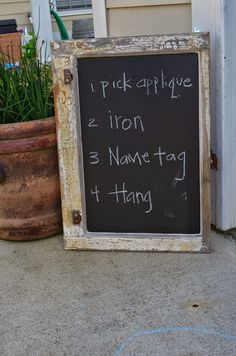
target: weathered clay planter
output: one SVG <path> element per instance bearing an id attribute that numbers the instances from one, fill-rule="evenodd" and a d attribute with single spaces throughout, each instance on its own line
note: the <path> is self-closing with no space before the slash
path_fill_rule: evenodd
<path id="1" fill-rule="evenodd" d="M 22 241 L 33 240 L 48 237 L 61 232 L 62 226 L 58 165 L 56 143 L 55 125 L 54 118 L 45 119 L 22 123 L 0 125 L 0 238 L 9 240 Z"/>

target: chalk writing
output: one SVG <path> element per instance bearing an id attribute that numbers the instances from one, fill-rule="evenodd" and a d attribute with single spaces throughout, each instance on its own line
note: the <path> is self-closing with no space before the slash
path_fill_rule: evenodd
<path id="1" fill-rule="evenodd" d="M 114 89 L 123 90 L 121 91 L 126 92 L 127 90 L 132 88 L 132 85 L 130 84 L 132 80 L 133 79 L 127 79 L 126 77 L 126 73 L 122 73 L 122 77 L 121 79 L 110 81 L 112 82 L 106 81 L 100 81 L 100 83 L 102 91 L 102 95 L 105 100 L 106 96 L 106 89 L 109 85 L 110 86 Z M 93 85 L 92 82 L 91 84 Z"/>
<path id="2" fill-rule="evenodd" d="M 111 147 L 108 147 L 109 163 L 110 166 L 117 165 L 115 166 L 134 165 L 142 166 L 145 164 L 150 164 L 154 155 L 158 157 L 157 163 L 158 162 L 160 167 L 164 167 L 166 162 L 181 162 L 182 165 L 181 170 L 181 176 L 174 179 L 177 181 L 181 181 L 185 179 L 186 171 L 186 152 L 184 151 L 177 154 L 173 153 L 168 153 L 162 150 L 161 146 L 158 147 L 158 152 L 155 152 L 152 154 L 148 151 L 140 153 L 139 150 L 133 153 L 127 152 L 121 154 L 119 145 L 116 145 L 115 149 Z"/>
<path id="3" fill-rule="evenodd" d="M 162 327 L 154 329 L 148 329 L 137 332 L 126 339 L 119 346 L 113 356 L 119 356 L 124 355 L 124 350 L 128 348 L 129 344 L 132 342 L 137 342 L 137 338 L 149 337 L 148 342 L 150 342 L 150 336 L 158 336 L 162 334 L 166 334 L 168 335 L 172 333 L 191 333 L 194 335 L 207 337 L 211 336 L 218 339 L 224 339 L 228 341 L 236 342 L 236 335 L 228 333 L 223 330 L 219 330 L 209 329 L 206 327 L 200 327 L 178 326 L 171 327 Z M 210 348 L 211 350 L 211 344 L 210 342 L 209 351 L 205 351 L 205 354 L 211 354 Z M 191 343 L 193 343 L 193 337 L 191 337 Z M 198 344 L 199 340 L 200 339 L 196 339 Z M 214 348 L 216 348 L 214 340 Z M 126 354 L 128 354 L 128 350 L 126 350 Z M 177 336 L 180 338 L 182 336 Z M 228 352 L 231 353 L 231 351 Z M 147 341 L 142 341 L 145 342 Z"/>
<path id="4" fill-rule="evenodd" d="M 144 126 L 142 117 L 138 115 L 130 118 L 126 117 L 124 117 L 121 115 L 116 114 L 112 114 L 110 110 L 109 113 L 109 118 L 110 128 L 116 130 L 126 131 L 131 130 L 133 129 L 138 131 L 139 130 L 143 132 L 144 132 Z"/>
<path id="5" fill-rule="evenodd" d="M 98 127 L 98 123 L 97 125 L 95 118 L 90 118 L 89 120 L 88 127 L 94 128 L 92 127 Z"/>
<path id="6" fill-rule="evenodd" d="M 154 156 L 157 156 L 159 161 L 160 166 L 163 166 L 163 160 L 170 161 L 181 161 L 182 163 L 182 173 L 181 177 L 176 177 L 175 180 L 182 181 L 180 180 L 184 180 L 186 172 L 186 152 L 184 151 L 180 153 L 177 155 L 174 153 L 166 154 L 168 153 L 161 150 L 163 149 L 159 146 L 158 150 L 159 151 L 154 153 Z"/>
<path id="7" fill-rule="evenodd" d="M 108 147 L 109 159 L 109 163 L 111 167 L 114 163 L 118 166 L 133 164 L 137 164 L 141 166 L 145 163 L 150 163 L 149 153 L 147 152 L 142 153 L 136 152 L 132 154 L 131 153 L 121 154 L 120 153 L 120 149 L 118 145 L 117 145 L 115 149 L 115 150 L 110 147 Z"/>
<path id="8" fill-rule="evenodd" d="M 126 93 L 132 90 L 142 90 L 146 96 L 157 95 L 165 89 L 169 90 L 169 96 L 171 100 L 180 98 L 182 95 L 179 89 L 187 89 L 192 87 L 194 83 L 191 78 L 183 75 L 177 76 L 167 75 L 162 68 L 159 73 L 149 78 L 141 78 L 135 81 L 132 77 L 128 77 L 125 72 L 121 73 L 120 78 L 115 80 L 103 80 L 96 83 L 90 83 L 91 92 L 96 93 L 97 91 L 101 93 L 103 99 L 107 99 L 109 95 L 109 91 L 117 90 Z"/>
<path id="9" fill-rule="evenodd" d="M 90 190 L 92 196 L 93 195 L 94 195 L 97 202 L 101 201 L 99 199 L 100 190 L 99 192 L 98 187 L 96 184 L 93 191 L 93 189 Z"/>
<path id="10" fill-rule="evenodd" d="M 90 164 L 94 165 L 99 163 L 99 153 L 97 152 L 91 152 L 89 153 L 90 155 Z"/>
<path id="11" fill-rule="evenodd" d="M 144 213 L 150 213 L 152 210 L 152 202 L 151 191 L 149 190 L 145 192 L 133 191 L 129 191 L 126 187 L 126 183 L 122 181 L 122 185 L 120 187 L 116 182 L 114 185 L 114 190 L 108 193 L 108 195 L 114 196 L 115 198 L 116 203 L 118 203 L 138 205 L 142 203 L 147 203 L 147 208 Z"/>
<path id="12" fill-rule="evenodd" d="M 84 176 L 86 217 L 88 231 L 102 232 L 153 233 L 200 233 L 199 129 L 199 111 L 198 54 L 173 55 L 156 55 L 79 59 L 79 95 Z"/>

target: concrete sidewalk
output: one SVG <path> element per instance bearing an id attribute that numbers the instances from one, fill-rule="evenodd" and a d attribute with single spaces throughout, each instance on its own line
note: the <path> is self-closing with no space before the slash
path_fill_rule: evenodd
<path id="1" fill-rule="evenodd" d="M 139 356 L 161 355 L 165 356 L 216 355 L 236 355 L 236 242 L 212 232 L 212 254 L 192 254 L 117 252 L 92 252 L 64 251 L 61 236 L 39 241 L 24 243 L 16 243 L 0 241 L 0 269 L 1 273 L 0 318 L 0 356 L 47 356 L 76 355 L 80 356 L 131 355 Z"/>

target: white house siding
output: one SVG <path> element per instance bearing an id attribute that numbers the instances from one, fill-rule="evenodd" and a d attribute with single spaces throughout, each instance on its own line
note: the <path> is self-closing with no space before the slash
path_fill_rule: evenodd
<path id="1" fill-rule="evenodd" d="M 191 0 L 106 0 L 107 24 L 107 32 L 108 36 L 138 35 L 149 34 L 178 33 L 191 32 Z"/>
<path id="2" fill-rule="evenodd" d="M 32 26 L 29 17 L 31 14 L 31 0 L 0 0 L 0 20 L 11 19 L 16 19 L 18 27 L 22 27 L 27 26 L 28 30 L 32 30 Z M 80 19 L 92 18 L 92 13 L 90 14 L 76 14 L 66 16 L 62 16 L 62 19 L 70 35 L 71 35 L 72 31 L 72 21 Z M 60 37 L 57 26 L 54 20 L 52 18 L 52 23 L 54 35 L 55 39 L 59 39 Z M 46 1 L 48 0 L 41 0 Z"/>
<path id="3" fill-rule="evenodd" d="M 29 15 L 31 11 L 31 5 L 30 0 L 0 0 L 0 20 L 11 19 L 16 19 L 17 23 L 18 26 L 21 27 L 26 26 L 30 29 L 31 28 L 31 24 L 29 19 Z"/>

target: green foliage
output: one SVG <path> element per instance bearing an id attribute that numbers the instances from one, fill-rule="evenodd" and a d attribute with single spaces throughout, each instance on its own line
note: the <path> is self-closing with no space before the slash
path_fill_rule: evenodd
<path id="1" fill-rule="evenodd" d="M 26 121 L 50 117 L 54 115 L 53 82 L 51 64 L 46 61 L 44 55 L 44 60 L 42 60 L 42 51 L 41 49 L 37 55 L 36 50 L 36 40 L 34 36 L 32 38 L 32 42 L 25 46 L 22 58 L 18 66 L 16 64 L 6 66 L 6 55 L 4 56 L 0 54 L 0 124 Z"/>
<path id="2" fill-rule="evenodd" d="M 22 45 L 23 53 L 23 60 L 26 61 L 30 59 L 36 59 L 37 55 L 37 48 L 36 50 L 37 39 L 34 33 L 35 32 L 29 32 L 29 34 L 31 37 L 31 39 L 24 45 Z"/>

